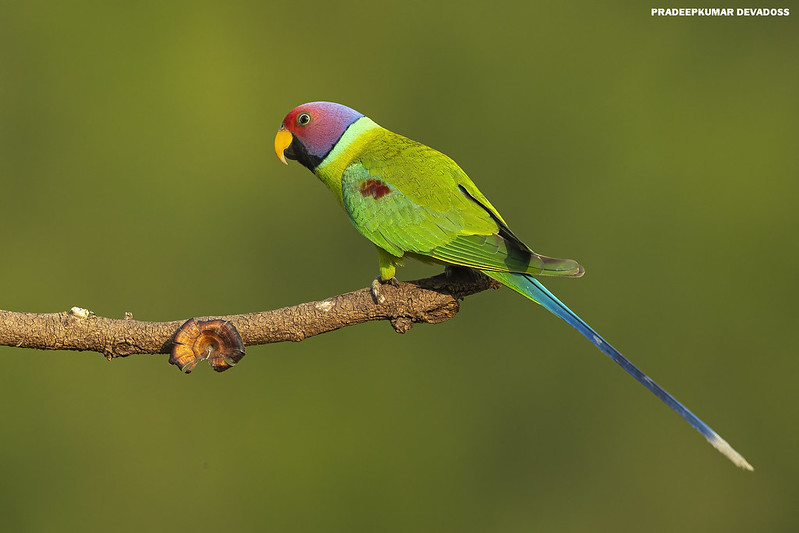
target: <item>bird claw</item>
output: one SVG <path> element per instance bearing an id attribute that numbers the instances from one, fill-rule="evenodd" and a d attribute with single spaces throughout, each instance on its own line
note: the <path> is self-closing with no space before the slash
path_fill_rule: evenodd
<path id="1" fill-rule="evenodd" d="M 380 290 L 383 284 L 387 284 L 391 285 L 395 287 L 400 286 L 398 281 L 394 276 L 388 280 L 382 280 L 380 276 L 379 276 L 373 280 L 370 291 L 376 304 L 380 305 L 384 303 L 387 298 L 382 294 Z"/>

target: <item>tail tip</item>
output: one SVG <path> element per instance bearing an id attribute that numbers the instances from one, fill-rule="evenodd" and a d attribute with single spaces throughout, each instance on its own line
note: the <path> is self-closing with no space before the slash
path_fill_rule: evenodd
<path id="1" fill-rule="evenodd" d="M 754 471 L 753 466 L 740 454 L 733 448 L 722 438 L 717 434 L 714 433 L 713 436 L 707 439 L 709 443 L 737 466 L 745 470 Z"/>

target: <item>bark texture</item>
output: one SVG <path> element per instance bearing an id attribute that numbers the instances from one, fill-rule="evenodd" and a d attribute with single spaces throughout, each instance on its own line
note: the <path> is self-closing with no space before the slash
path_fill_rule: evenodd
<path id="1" fill-rule="evenodd" d="M 369 289 L 362 289 L 321 300 L 269 311 L 216 317 L 194 317 L 203 320 L 217 318 L 232 322 L 240 334 L 245 346 L 288 341 L 297 342 L 312 336 L 369 321 L 389 320 L 397 333 L 405 333 L 416 323 L 438 324 L 452 318 L 459 311 L 459 299 L 500 285 L 484 276 L 462 271 L 453 272 L 415 281 L 382 285 L 381 292 L 386 300 L 377 305 Z M 187 319 L 165 322 L 148 322 L 135 320 L 128 314 L 123 320 L 100 317 L 84 309 L 75 307 L 66 312 L 43 314 L 0 310 L 0 345 L 49 350 L 96 351 L 110 359 L 136 354 L 170 353 L 175 333 Z"/>

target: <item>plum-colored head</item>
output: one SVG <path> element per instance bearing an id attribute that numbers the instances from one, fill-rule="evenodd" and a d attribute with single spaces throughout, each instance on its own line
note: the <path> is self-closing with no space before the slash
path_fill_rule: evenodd
<path id="1" fill-rule="evenodd" d="M 364 115 L 340 104 L 329 102 L 311 102 L 297 107 L 287 114 L 275 139 L 275 149 L 278 156 L 284 163 L 286 158 L 296 160 L 312 170 L 319 164 L 332 149 L 350 125 Z"/>

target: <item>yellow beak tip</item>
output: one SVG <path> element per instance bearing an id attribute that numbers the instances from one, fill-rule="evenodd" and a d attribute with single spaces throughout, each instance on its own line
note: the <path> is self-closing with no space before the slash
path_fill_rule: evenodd
<path id="1" fill-rule="evenodd" d="M 288 131 L 282 128 L 277 133 L 274 144 L 275 151 L 277 156 L 284 164 L 288 164 L 284 153 L 286 149 L 290 146 L 293 140 L 293 135 Z"/>

